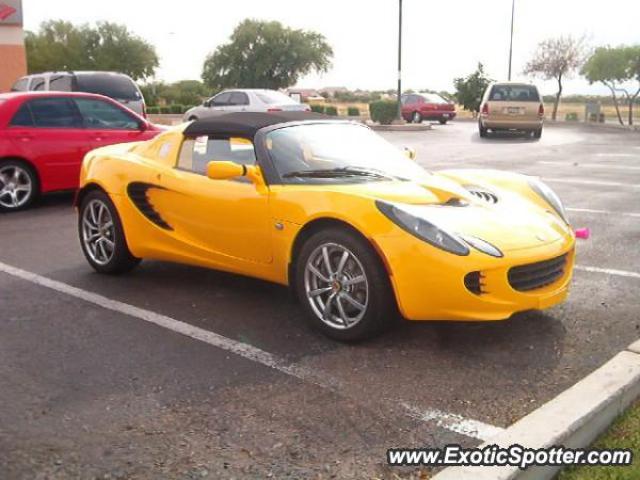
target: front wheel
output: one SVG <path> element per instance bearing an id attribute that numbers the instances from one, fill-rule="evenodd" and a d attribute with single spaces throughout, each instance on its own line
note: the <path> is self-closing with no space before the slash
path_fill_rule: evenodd
<path id="1" fill-rule="evenodd" d="M 98 190 L 94 190 L 86 195 L 80 206 L 78 228 L 81 246 L 84 254 L 90 265 L 99 273 L 115 274 L 127 272 L 135 267 L 141 261 L 132 255 L 128 248 L 120 218 L 114 205 L 106 193 Z"/>
<path id="2" fill-rule="evenodd" d="M 0 161 L 0 211 L 18 211 L 26 208 L 34 202 L 39 193 L 39 188 L 38 179 L 32 168 L 20 161 L 14 160 Z"/>
<path id="3" fill-rule="evenodd" d="M 326 335 L 339 341 L 357 341 L 373 336 L 391 325 L 398 316 L 394 296 L 386 270 L 377 254 L 365 240 L 345 229 L 331 228 L 316 233 L 304 244 L 297 259 L 295 280 L 297 292 L 312 326 L 321 331 Z"/>
<path id="4" fill-rule="evenodd" d="M 423 119 L 421 114 L 417 111 L 415 111 L 412 116 L 412 122 L 417 124 L 422 123 Z"/>

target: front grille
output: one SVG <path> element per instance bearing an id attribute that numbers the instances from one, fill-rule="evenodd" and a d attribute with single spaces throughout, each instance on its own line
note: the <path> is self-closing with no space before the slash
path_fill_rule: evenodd
<path id="1" fill-rule="evenodd" d="M 471 292 L 477 295 L 479 295 L 486 292 L 483 291 L 484 284 L 482 283 L 483 277 L 482 273 L 478 271 L 474 271 L 467 274 L 464 278 L 464 283 L 466 288 Z"/>
<path id="2" fill-rule="evenodd" d="M 542 288 L 553 283 L 563 276 L 567 260 L 567 254 L 551 259 L 540 262 L 514 267 L 509 270 L 508 275 L 509 284 L 517 291 L 529 291 Z"/>
<path id="3" fill-rule="evenodd" d="M 498 202 L 498 198 L 496 194 L 490 191 L 480 187 L 469 186 L 471 187 L 466 187 L 469 192 L 474 196 L 488 203 L 495 204 Z"/>

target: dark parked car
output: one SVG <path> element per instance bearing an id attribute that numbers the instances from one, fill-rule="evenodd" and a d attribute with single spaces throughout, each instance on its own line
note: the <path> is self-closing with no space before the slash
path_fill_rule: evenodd
<path id="1" fill-rule="evenodd" d="M 420 123 L 424 120 L 436 120 L 443 124 L 445 124 L 456 116 L 455 105 L 437 94 L 429 93 L 420 93 L 416 94 L 406 94 L 401 96 L 402 106 L 402 116 L 407 122 Z"/>
<path id="2" fill-rule="evenodd" d="M 73 72 L 45 72 L 26 76 L 19 79 L 12 87 L 11 91 L 61 91 L 70 92 L 74 91 L 104 95 L 117 101 L 146 118 L 146 107 L 142 93 L 134 81 L 127 75 L 115 72 L 83 71 L 75 71 Z"/>

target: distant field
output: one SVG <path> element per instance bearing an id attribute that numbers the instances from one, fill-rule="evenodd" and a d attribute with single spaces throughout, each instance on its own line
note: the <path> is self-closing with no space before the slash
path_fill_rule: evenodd
<path id="1" fill-rule="evenodd" d="M 576 113 L 580 121 L 584 121 L 585 109 L 585 103 L 565 103 L 561 102 L 558 111 L 558 120 L 564 120 L 567 113 Z M 336 107 L 339 115 L 347 115 L 347 108 L 351 106 L 357 107 L 360 111 L 360 115 L 367 118 L 369 117 L 368 104 L 364 103 L 343 103 L 325 102 L 324 105 L 331 105 Z M 612 121 L 617 122 L 617 118 L 614 106 L 602 105 L 601 112 L 605 114 L 605 119 L 608 123 Z M 456 109 L 459 118 L 472 118 L 472 113 L 464 110 L 458 105 Z M 546 118 L 550 118 L 553 108 L 553 103 L 544 103 Z M 634 123 L 640 124 L 640 106 L 634 106 Z M 626 106 L 622 106 L 620 112 L 626 124 L 628 111 Z"/>

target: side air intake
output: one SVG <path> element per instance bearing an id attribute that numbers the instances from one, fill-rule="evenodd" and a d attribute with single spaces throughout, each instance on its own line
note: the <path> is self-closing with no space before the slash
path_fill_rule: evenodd
<path id="1" fill-rule="evenodd" d="M 128 185 L 127 190 L 128 196 L 141 213 L 149 220 L 156 225 L 166 230 L 174 230 L 160 215 L 153 207 L 148 198 L 147 193 L 151 188 L 160 189 L 164 189 L 163 187 L 140 182 L 133 182 Z"/>

